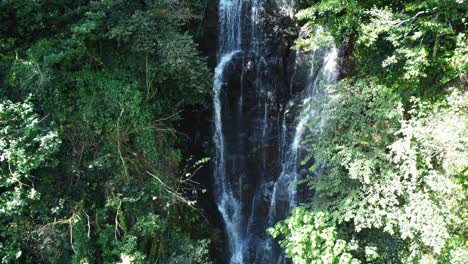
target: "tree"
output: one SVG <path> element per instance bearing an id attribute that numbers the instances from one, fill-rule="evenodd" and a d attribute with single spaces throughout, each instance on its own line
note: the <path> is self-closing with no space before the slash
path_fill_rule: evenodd
<path id="1" fill-rule="evenodd" d="M 280 235 L 284 237 L 280 242 L 280 245 L 285 248 L 286 256 L 290 257 L 295 264 L 337 263 L 343 264 L 348 263 L 360 263 L 356 258 L 355 260 L 349 252 L 350 247 L 346 241 L 340 238 L 335 225 L 331 220 L 329 213 L 317 211 L 311 212 L 302 207 L 298 207 L 293 209 L 290 217 L 286 220 L 276 224 L 275 227 L 268 230 L 271 235 L 276 239 Z"/>
<path id="2" fill-rule="evenodd" d="M 33 208 L 34 201 L 40 199 L 40 194 L 35 187 L 37 175 L 33 175 L 39 170 L 57 163 L 53 156 L 58 150 L 61 142 L 56 131 L 49 126 L 45 121 L 47 117 L 41 118 L 35 113 L 31 102 L 27 100 L 22 103 L 15 103 L 7 100 L 0 103 L 0 191 L 0 255 L 3 264 L 20 258 L 23 253 L 22 248 L 35 248 L 30 243 L 31 236 L 28 232 L 29 218 L 34 216 L 38 208 Z"/>

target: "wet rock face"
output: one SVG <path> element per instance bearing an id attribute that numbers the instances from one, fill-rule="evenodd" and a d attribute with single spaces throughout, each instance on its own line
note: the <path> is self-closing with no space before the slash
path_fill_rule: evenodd
<path id="1" fill-rule="evenodd" d="M 255 8 L 259 13 L 255 16 L 249 12 L 253 6 L 243 6 L 244 18 L 242 25 L 240 47 L 242 51 L 236 54 L 224 68 L 220 99 L 221 103 L 221 119 L 224 144 L 225 173 L 223 176 L 228 183 L 229 190 L 240 207 L 242 217 L 239 219 L 233 216 L 237 212 L 229 210 L 237 206 L 228 207 L 224 216 L 239 222 L 234 228 L 239 235 L 233 243 L 238 243 L 237 247 L 227 247 L 227 256 L 238 253 L 243 255 L 230 260 L 230 263 L 268 263 L 280 259 L 280 249 L 266 233 L 266 229 L 277 221 L 286 217 L 289 212 L 290 197 L 280 197 L 272 210 L 272 196 L 274 185 L 280 175 L 282 167 L 281 155 L 284 150 L 284 144 L 282 140 L 283 126 L 290 127 L 285 123 L 295 124 L 295 109 L 290 109 L 290 115 L 284 118 L 284 113 L 291 98 L 298 95 L 304 87 L 305 73 L 296 63 L 300 61 L 291 49 L 297 34 L 292 28 L 292 20 L 278 11 L 274 1 L 266 1 Z M 285 184 L 280 188 L 287 189 L 289 185 Z M 286 131 L 289 135 L 293 131 Z"/>
<path id="2" fill-rule="evenodd" d="M 225 178 L 229 185 L 234 197 L 240 204 L 242 216 L 239 225 L 239 236 L 244 247 L 243 252 L 242 263 L 269 263 L 280 259 L 280 249 L 266 233 L 266 229 L 278 220 L 285 218 L 289 212 L 288 197 L 280 197 L 273 211 L 272 206 L 272 195 L 275 183 L 281 173 L 283 156 L 285 151 L 284 136 L 293 134 L 294 126 L 299 109 L 287 105 L 296 98 L 300 99 L 308 73 L 303 66 L 307 58 L 295 54 L 291 47 L 297 36 L 292 19 L 277 7 L 277 1 L 267 0 L 243 1 L 241 12 L 242 16 L 239 44 L 241 51 L 235 54 L 223 70 L 221 93 L 220 92 L 222 132 L 224 141 Z M 185 128 L 191 139 L 185 152 L 200 156 L 214 155 L 216 147 L 213 142 L 213 110 L 211 106 L 206 108 L 202 107 L 186 111 L 185 119 L 189 125 Z M 218 9 L 215 0 L 208 0 L 204 21 L 205 39 L 201 42 L 200 47 L 212 67 L 219 61 L 219 42 L 213 36 L 219 34 Z M 216 179 L 213 179 L 213 171 L 216 165 L 214 157 L 211 171 L 200 171 L 196 180 L 206 186 L 209 191 L 207 195 L 198 197 L 199 203 L 214 226 L 223 229 L 226 224 L 217 209 L 216 200 L 220 198 L 216 191 Z M 229 259 L 232 249 L 226 244 L 224 255 Z M 253 13 L 255 2 L 257 13 Z M 226 214 L 235 214 L 228 210 Z M 280 188 L 289 188 L 285 185 Z"/>
<path id="3" fill-rule="evenodd" d="M 218 43 L 218 0 L 204 0 L 204 7 L 201 14 L 198 15 L 203 16 L 199 26 L 203 29 L 203 34 L 202 38 L 198 42 L 198 47 L 201 52 L 203 56 L 206 56 L 209 67 L 213 69 L 216 65 L 216 58 Z"/>

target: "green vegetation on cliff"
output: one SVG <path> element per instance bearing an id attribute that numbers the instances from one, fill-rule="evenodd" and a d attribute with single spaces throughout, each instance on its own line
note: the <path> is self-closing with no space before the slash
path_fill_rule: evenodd
<path id="1" fill-rule="evenodd" d="M 296 16 L 303 21 L 302 32 L 312 32 L 317 25 L 325 25 L 327 30 L 318 34 L 309 33 L 297 41 L 297 49 L 313 49 L 315 45 L 328 45 L 333 39 L 345 45 L 343 63 L 345 70 L 342 80 L 328 88 L 327 96 L 323 100 L 324 127 L 308 139 L 311 143 L 310 155 L 318 161 L 310 168 L 312 172 L 323 166 L 323 173 L 311 175 L 306 182 L 314 195 L 304 209 L 295 210 L 290 218 L 269 230 L 272 235 L 280 238 L 288 256 L 296 263 L 468 263 L 466 190 L 468 133 L 467 126 L 468 97 L 467 90 L 468 45 L 466 31 L 468 6 L 463 0 L 431 1 L 345 1 L 327 0 L 323 1 L 309 1 L 309 7 L 299 12 Z"/>

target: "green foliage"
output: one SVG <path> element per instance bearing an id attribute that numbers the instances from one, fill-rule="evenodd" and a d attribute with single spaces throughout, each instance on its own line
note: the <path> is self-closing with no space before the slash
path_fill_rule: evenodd
<path id="1" fill-rule="evenodd" d="M 319 211 L 311 212 L 302 207 L 297 207 L 292 210 L 291 215 L 287 220 L 277 223 L 274 228 L 268 230 L 271 235 L 275 238 L 279 236 L 285 237 L 280 241 L 280 245 L 285 248 L 286 255 L 296 264 L 335 263 L 360 263 L 350 253 L 348 242 L 340 238 L 335 225 L 327 212 L 323 212 Z"/>
<path id="2" fill-rule="evenodd" d="M 370 80 L 359 79 L 355 81 L 343 81 L 329 88 L 323 111 L 326 122 L 320 133 L 310 138 L 314 143 L 311 152 L 318 161 L 326 164 L 323 174 L 319 176 L 311 176 L 308 180 L 309 187 L 316 193 L 311 202 L 312 212 L 300 211 L 304 214 L 325 214 L 342 229 L 346 237 L 356 239 L 358 246 L 354 253 L 357 258 L 369 260 L 369 249 L 374 248 L 377 254 L 375 259 L 384 262 L 392 258 L 396 261 L 426 263 L 442 262 L 446 263 L 461 262 L 467 256 L 465 235 L 466 225 L 466 190 L 464 186 L 468 161 L 466 155 L 468 132 L 466 125 L 468 101 L 466 92 L 453 89 L 445 99 L 435 103 L 428 103 L 413 97 L 409 109 L 405 112 L 401 100 L 395 92 Z M 313 239 L 309 236 L 296 240 L 301 232 L 307 229 L 307 224 L 293 212 L 292 216 L 284 223 L 277 226 L 274 235 L 283 234 L 287 239 L 282 243 L 291 258 L 309 254 L 311 259 L 318 260 L 323 254 L 312 255 L 315 248 L 303 249 L 303 245 L 295 242 L 310 243 Z M 384 234 L 383 239 L 376 239 Z"/>
<path id="3" fill-rule="evenodd" d="M 362 261 L 380 263 L 464 263 L 468 255 L 466 229 L 466 209 L 467 135 L 467 113 L 466 72 L 467 66 L 466 19 L 467 5 L 462 1 L 342 1 L 328 0 L 319 2 L 310 0 L 310 6 L 296 14 L 302 22 L 303 37 L 297 41 L 296 48 L 308 50 L 320 46 L 327 46 L 334 41 L 343 42 L 343 79 L 335 85 L 331 85 L 322 101 L 324 125 L 306 140 L 313 143 L 304 165 L 313 157 L 317 162 L 309 169 L 313 173 L 319 166 L 323 167 L 322 174 L 308 177 L 307 182 L 314 195 L 309 204 L 309 215 L 324 213 L 330 217 L 330 226 L 340 231 L 341 238 L 346 241 L 354 257 Z M 296 220 L 297 226 L 279 225 L 276 235 L 283 234 L 288 241 L 294 238 L 292 230 L 300 230 L 308 225 Z M 300 249 L 302 245 L 282 243 L 289 252 Z M 316 30 L 317 25 L 326 25 L 326 30 Z M 284 223 L 294 222 L 295 214 Z M 312 254 L 313 249 L 307 249 L 304 254 Z M 316 255 L 311 259 L 318 260 L 320 255 Z"/>
<path id="4" fill-rule="evenodd" d="M 455 175 L 462 175 L 466 167 L 466 130 L 465 126 L 466 96 L 456 91 L 439 105 L 428 106 L 414 99 L 413 109 L 407 112 L 411 116 L 405 117 L 398 98 L 393 95 L 384 87 L 360 81 L 349 84 L 344 82 L 335 90 L 326 106 L 325 115 L 330 117 L 321 135 L 321 140 L 314 147 L 313 152 L 316 158 L 327 162 L 327 174 L 311 180 L 311 186 L 318 191 L 316 203 L 334 209 L 332 214 L 339 223 L 352 222 L 357 233 L 364 229 L 381 228 L 386 232 L 412 241 L 411 258 L 415 258 L 423 252 L 441 253 L 450 236 L 449 227 L 460 222 L 459 213 L 464 194 L 458 181 L 454 180 Z"/>
<path id="5" fill-rule="evenodd" d="M 314 210 L 330 212 L 330 217 L 340 225 L 351 225 L 354 229 L 349 234 L 357 234 L 365 243 L 374 242 L 366 237 L 381 231 L 391 236 L 392 243 L 407 243 L 399 249 L 398 258 L 402 261 L 432 262 L 450 259 L 450 252 L 457 252 L 459 259 L 466 255 L 466 239 L 462 230 L 466 229 L 466 209 L 463 205 L 467 195 L 462 183 L 466 181 L 466 165 L 467 131 L 466 126 L 467 94 L 454 89 L 446 99 L 435 104 L 429 104 L 413 97 L 411 103 L 411 109 L 405 112 L 397 95 L 389 89 L 374 82 L 361 79 L 353 82 L 345 81 L 331 88 L 324 110 L 327 121 L 311 151 L 316 159 L 326 163 L 326 169 L 323 175 L 309 178 L 310 187 L 317 193 L 312 202 Z"/>
<path id="6" fill-rule="evenodd" d="M 200 264 L 210 264 L 213 262 L 208 258 L 209 248 L 209 240 L 199 240 L 192 244 L 184 243 L 182 248 L 179 248 L 180 252 L 174 252 L 170 260 L 170 263 L 179 264 L 189 263 Z"/>
<path id="7" fill-rule="evenodd" d="M 8 168 L 2 161 L 2 178 L 9 177 L 10 185 L 0 186 L 2 193 L 1 208 L 22 206 L 30 215 L 8 220 L 11 225 L 1 224 L 2 231 L 22 228 L 29 232 L 26 243 L 21 237 L 23 233 L 14 231 L 8 234 L 12 242 L 3 244 L 0 253 L 13 256 L 8 258 L 18 262 L 91 263 L 99 262 L 112 263 L 167 263 L 178 257 L 194 263 L 208 258 L 208 242 L 196 242 L 193 237 L 207 236 L 197 213 L 180 192 L 183 181 L 179 174 L 182 155 L 178 145 L 181 141 L 176 129 L 183 107 L 203 103 L 210 91 L 211 81 L 209 69 L 198 53 L 189 31 L 192 23 L 199 18 L 191 12 L 196 3 L 183 1 L 20 1 L 0 1 L 0 97 L 21 102 L 31 94 L 38 112 L 48 117 L 40 121 L 28 107 L 9 103 L 1 106 L 6 109 L 22 107 L 17 110 L 0 111 L 1 117 L 24 126 L 24 136 L 13 135 L 2 139 L 1 154 L 11 160 L 11 170 L 18 173 L 18 177 L 7 176 Z M 55 168 L 46 167 L 49 157 L 58 151 Z M 44 120 L 52 120 L 56 130 L 45 130 Z M 25 198 L 41 193 L 41 199 L 31 203 Z M 10 125 L 5 127 L 5 133 L 19 133 Z M 59 130 L 62 144 L 59 150 L 57 135 Z"/>
<path id="8" fill-rule="evenodd" d="M 39 115 L 35 113 L 32 105 L 29 100 L 22 103 L 16 103 L 6 100 L 0 104 L 0 134 L 1 138 L 0 145 L 1 149 L 2 173 L 12 177 L 16 177 L 18 181 L 11 179 L 11 183 L 18 182 L 21 176 L 27 177 L 30 172 L 43 166 L 50 162 L 50 156 L 57 152 L 60 142 L 57 131 L 51 130 L 43 126 L 44 119 L 40 119 Z"/>
<path id="9" fill-rule="evenodd" d="M 468 11 L 467 5 L 462 1 L 451 0 L 447 1 L 405 1 L 401 2 L 356 0 L 350 1 L 329 0 L 320 2 L 312 1 L 310 7 L 300 11 L 296 16 L 305 23 L 302 28 L 304 38 L 298 39 L 297 47 L 309 49 L 316 43 L 325 45 L 334 41 L 344 42 L 351 51 L 347 60 L 351 61 L 349 66 L 354 68 L 353 74 L 357 76 L 370 76 L 377 77 L 389 87 L 393 89 L 433 96 L 455 78 L 466 78 L 467 57 L 466 22 L 465 15 Z M 327 31 L 314 31 L 317 26 L 326 25 Z"/>
<path id="10" fill-rule="evenodd" d="M 28 222 L 27 218 L 35 213 L 30 207 L 34 200 L 40 199 L 40 195 L 34 185 L 36 174 L 39 169 L 49 166 L 53 166 L 55 162 L 53 156 L 58 150 L 61 143 L 56 130 L 51 129 L 45 122 L 46 117 L 42 118 L 34 111 L 32 104 L 28 99 L 22 103 L 16 103 L 6 100 L 0 103 L 0 191 L 0 257 L 3 263 L 8 263 L 20 258 L 22 254 L 21 246 L 30 236 L 26 230 L 22 230 L 23 226 Z"/>

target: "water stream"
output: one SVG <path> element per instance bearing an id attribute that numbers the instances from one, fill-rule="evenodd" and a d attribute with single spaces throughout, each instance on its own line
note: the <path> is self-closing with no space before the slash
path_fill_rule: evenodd
<path id="1" fill-rule="evenodd" d="M 299 164 L 304 157 L 303 137 L 312 129 L 306 124 L 321 117 L 320 105 L 315 104 L 324 92 L 323 87 L 336 79 L 337 63 L 337 48 L 317 49 L 307 55 L 306 63 L 299 66 L 307 69 L 308 73 L 301 85 L 301 91 L 294 93 L 292 87 L 298 65 L 298 54 L 294 59 L 276 54 L 267 35 L 265 0 L 219 0 L 219 33 L 218 62 L 215 71 L 213 90 L 214 114 L 213 118 L 214 128 L 213 136 L 215 147 L 214 160 L 214 182 L 216 203 L 223 220 L 227 245 L 228 263 L 233 264 L 256 263 L 285 263 L 284 254 L 275 241 L 267 235 L 266 229 L 278 221 L 286 218 L 292 208 L 298 205 L 302 199 L 295 184 L 307 174 Z M 289 59 L 291 71 L 278 80 L 278 65 Z M 291 12 L 293 7 L 290 2 L 282 1 L 276 7 L 279 14 Z"/>

